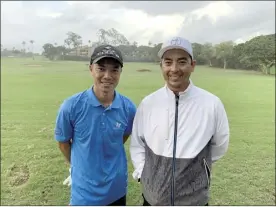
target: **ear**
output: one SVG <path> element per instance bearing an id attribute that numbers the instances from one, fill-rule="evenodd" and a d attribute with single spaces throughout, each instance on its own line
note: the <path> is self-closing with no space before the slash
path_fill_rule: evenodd
<path id="1" fill-rule="evenodd" d="M 160 68 L 162 68 L 162 61 L 160 61 L 159 66 L 160 64 Z"/>
<path id="2" fill-rule="evenodd" d="M 191 64 L 192 70 L 191 72 L 194 72 L 194 69 L 196 65 L 196 60 L 192 60 Z"/>
<path id="3" fill-rule="evenodd" d="M 89 66 L 89 69 L 92 73 L 93 66 L 91 63 Z"/>

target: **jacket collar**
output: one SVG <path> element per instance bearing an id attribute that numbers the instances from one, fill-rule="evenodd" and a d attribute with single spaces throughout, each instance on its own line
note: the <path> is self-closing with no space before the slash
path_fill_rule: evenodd
<path id="1" fill-rule="evenodd" d="M 188 86 L 185 91 L 183 91 L 179 92 L 179 100 L 182 100 L 189 96 L 191 94 L 192 90 L 194 87 L 194 85 L 191 79 L 189 79 L 190 82 Z M 174 99 L 175 99 L 175 95 L 173 91 L 169 89 L 170 88 L 166 85 L 168 84 L 165 84 L 165 88 L 164 86 L 167 96 L 169 97 L 167 98 Z"/>

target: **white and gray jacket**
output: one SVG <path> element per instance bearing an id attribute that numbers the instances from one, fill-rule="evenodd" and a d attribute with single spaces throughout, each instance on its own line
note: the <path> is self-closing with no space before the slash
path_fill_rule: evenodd
<path id="1" fill-rule="evenodd" d="M 206 91 L 195 86 L 191 81 L 189 87 L 177 96 L 166 86 L 158 90 L 144 98 L 139 106 L 134 120 L 130 146 L 130 152 L 131 158 L 134 168 L 133 176 L 136 180 L 140 179 L 142 186 L 142 192 L 146 200 L 152 205 L 205 205 L 209 199 L 209 190 L 211 178 L 212 163 L 222 157 L 227 152 L 229 141 L 229 126 L 226 112 L 220 99 L 214 95 Z"/>

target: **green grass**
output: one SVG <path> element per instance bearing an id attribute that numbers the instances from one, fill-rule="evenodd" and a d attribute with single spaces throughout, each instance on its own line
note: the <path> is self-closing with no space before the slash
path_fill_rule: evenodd
<path id="1" fill-rule="evenodd" d="M 1 59 L 1 175 L 1 205 L 67 205 L 69 201 L 69 188 L 61 184 L 68 175 L 68 169 L 54 139 L 53 132 L 56 115 L 59 106 L 64 99 L 73 94 L 91 86 L 92 82 L 86 63 L 81 62 L 51 62 L 41 59 L 34 61 L 30 59 Z M 229 150 L 225 157 L 214 165 L 210 205 L 275 205 L 275 85 L 275 80 L 273 76 L 266 76 L 251 72 L 216 69 L 198 66 L 192 77 L 194 84 L 215 94 L 221 98 L 225 105 L 229 118 L 231 134 Z M 121 93 L 129 97 L 138 105 L 143 97 L 165 85 L 158 66 L 153 64 L 133 63 L 126 63 L 118 89 Z M 140 186 L 132 178 L 133 167 L 129 161 L 129 187 L 127 201 L 127 205 L 142 205 Z M 151 69 L 150 73 L 139 73 L 135 70 L 144 68 Z M 42 65 L 39 67 L 30 67 L 25 64 L 31 64 Z M 125 147 L 128 153 L 128 142 Z"/>

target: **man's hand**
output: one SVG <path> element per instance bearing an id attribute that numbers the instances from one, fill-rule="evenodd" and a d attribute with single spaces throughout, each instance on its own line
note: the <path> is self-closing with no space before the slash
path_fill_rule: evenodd
<path id="1" fill-rule="evenodd" d="M 69 168 L 70 175 L 64 180 L 63 185 L 71 186 L 71 168 Z"/>

